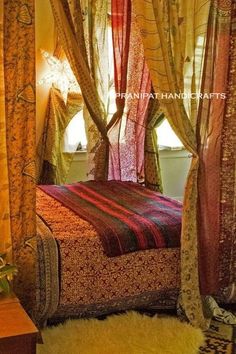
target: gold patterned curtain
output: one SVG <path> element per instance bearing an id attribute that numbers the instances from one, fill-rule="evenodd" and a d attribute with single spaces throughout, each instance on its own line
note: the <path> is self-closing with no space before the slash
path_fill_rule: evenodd
<path id="1" fill-rule="evenodd" d="M 85 41 L 88 57 L 90 71 L 103 106 L 104 113 L 107 118 L 108 102 L 109 80 L 109 72 L 108 37 L 108 2 L 101 0 L 80 0 L 83 18 L 83 25 Z M 94 179 L 99 155 L 98 152 L 101 140 L 101 136 L 97 127 L 90 115 L 86 105 L 84 108 L 84 115 L 87 137 L 88 167 L 88 179 Z M 100 161 L 100 165 L 104 162 Z"/>
<path id="2" fill-rule="evenodd" d="M 4 75 L 4 67 L 3 44 L 3 18 L 4 4 L 3 0 L 1 0 L 0 3 L 0 113 L 0 137 L 1 135 L 0 144 L 0 201 L 1 199 L 0 208 L 0 233 L 1 237 L 0 242 L 0 254 L 7 253 L 10 261 L 11 258 L 11 241 L 10 226 L 9 185 L 7 155 L 6 130 L 5 102 Z"/>
<path id="3" fill-rule="evenodd" d="M 42 139 L 41 155 L 42 166 L 41 173 L 40 184 L 55 184 L 60 185 L 65 183 L 73 157 L 73 154 L 64 152 L 63 140 L 65 131 L 70 121 L 83 107 L 83 100 L 81 95 L 77 93 L 68 93 L 66 104 L 59 89 L 51 88 L 49 96 L 49 100 L 45 123 L 45 127 Z"/>
<path id="4" fill-rule="evenodd" d="M 65 0 L 50 0 L 56 25 L 58 30 L 59 39 L 68 60 L 81 89 L 84 101 L 89 113 L 97 128 L 100 134 L 100 140 L 98 146 L 95 147 L 96 153 L 94 176 L 97 180 L 101 179 L 103 180 L 107 178 L 108 164 L 108 152 L 109 146 L 106 127 L 106 113 L 104 105 L 99 96 L 98 86 L 95 81 L 97 77 L 93 77 L 96 71 L 91 71 L 89 66 L 90 64 L 86 47 L 83 24 L 83 13 L 81 7 L 80 1 L 72 0 L 71 1 Z"/>
<path id="5" fill-rule="evenodd" d="M 175 0 L 170 2 L 165 0 L 142 1 L 134 0 L 135 11 L 139 24 L 145 50 L 145 54 L 150 70 L 154 91 L 160 95 L 160 107 L 175 132 L 185 146 L 193 155 L 192 161 L 186 185 L 186 191 L 184 199 L 181 244 L 181 291 L 185 312 L 190 321 L 195 325 L 205 327 L 205 320 L 203 314 L 199 289 L 197 231 L 197 184 L 199 160 L 197 149 L 194 120 L 186 109 L 186 103 L 181 97 L 176 99 L 169 95 L 184 92 L 186 82 L 184 73 L 185 63 L 192 62 L 192 73 L 190 76 L 191 88 L 196 86 L 197 72 L 194 68 L 194 64 L 196 60 L 196 55 L 197 37 L 198 29 L 201 28 L 201 36 L 205 38 L 209 13 L 210 1 L 198 0 L 192 2 L 193 12 L 184 0 Z M 194 34 L 191 39 L 192 46 L 187 45 L 189 41 L 187 29 L 190 23 L 194 24 Z"/>
<path id="6" fill-rule="evenodd" d="M 15 291 L 22 301 L 24 306 L 28 309 L 33 309 L 35 282 L 35 254 L 31 247 L 27 246 L 30 239 L 36 235 L 35 206 L 35 58 L 35 48 L 34 41 L 35 37 L 34 26 L 34 0 L 21 0 L 17 1 L 11 0 L 5 0 L 3 4 L 1 0 L 1 17 L 3 8 L 4 22 L 3 26 L 4 36 L 4 74 L 5 96 L 5 122 L 1 111 L 1 131 L 6 130 L 7 156 L 9 183 L 10 212 L 11 232 L 12 237 L 13 259 L 18 268 L 18 274 L 15 283 Z M 6 166 L 6 151 L 3 150 L 1 163 Z M 5 170 L 5 195 L 7 192 L 7 174 Z M 1 109 L 4 104 L 1 90 Z M 8 233 L 7 219 L 8 217 L 6 213 L 6 230 Z M 8 202 L 5 198 L 6 211 L 8 208 Z M 1 144 L 5 145 L 4 139 L 1 138 Z M 2 74 L 2 56 L 1 58 L 1 76 Z M 4 176 L 1 169 L 1 180 Z M 10 240 L 6 233 L 7 238 L 6 243 Z"/>
<path id="7" fill-rule="evenodd" d="M 145 135 L 144 159 L 145 169 L 145 186 L 150 189 L 161 192 L 163 192 L 161 173 L 160 163 L 159 159 L 158 142 L 157 138 L 156 129 L 161 122 L 164 118 L 164 114 L 160 111 L 160 105 L 159 101 L 155 99 L 151 99 L 149 105 L 149 109 L 147 121 L 147 125 Z"/>

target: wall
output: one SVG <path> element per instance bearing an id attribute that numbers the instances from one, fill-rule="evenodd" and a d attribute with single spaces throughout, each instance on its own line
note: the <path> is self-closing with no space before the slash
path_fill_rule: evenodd
<path id="1" fill-rule="evenodd" d="M 54 50 L 56 42 L 56 36 L 53 16 L 49 0 L 36 0 L 35 4 L 36 10 L 36 30 L 36 80 L 37 82 L 49 72 L 49 67 L 42 55 L 39 49 L 43 49 L 47 51 L 52 54 Z M 45 85 L 40 86 L 36 85 L 36 127 L 37 131 L 36 142 L 37 144 L 42 133 L 44 124 L 44 119 L 48 100 L 48 96 L 50 85 Z"/>
<path id="2" fill-rule="evenodd" d="M 83 151 L 79 151 L 74 154 L 74 156 L 73 161 L 72 161 L 69 173 L 67 178 L 66 183 L 72 183 L 80 181 L 86 181 L 87 179 L 87 152 Z"/>
<path id="3" fill-rule="evenodd" d="M 179 200 L 183 200 L 185 182 L 190 165 L 191 161 L 189 154 L 186 150 L 160 150 L 160 162 L 163 181 L 164 194 L 171 197 Z M 87 156 L 86 152 L 76 152 L 69 173 L 67 180 L 67 183 L 72 183 L 78 181 L 85 181 L 87 178 L 86 174 L 87 172 Z"/>

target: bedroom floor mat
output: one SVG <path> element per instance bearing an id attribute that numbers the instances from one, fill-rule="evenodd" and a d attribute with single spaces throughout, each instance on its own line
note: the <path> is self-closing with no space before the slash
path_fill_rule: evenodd
<path id="1" fill-rule="evenodd" d="M 129 312 L 124 314 L 109 316 L 105 320 L 89 319 L 70 320 L 55 327 L 46 328 L 42 333 L 44 344 L 37 347 L 37 354 L 199 354 L 199 348 L 204 342 L 204 336 L 201 330 L 194 328 L 186 323 L 182 323 L 174 317 L 169 317 L 155 316 L 151 317 L 134 312 Z"/>
<path id="2" fill-rule="evenodd" d="M 227 325 L 216 321 L 212 321 L 209 329 L 205 334 L 205 346 L 200 348 L 199 354 L 236 354 L 236 326 Z"/>

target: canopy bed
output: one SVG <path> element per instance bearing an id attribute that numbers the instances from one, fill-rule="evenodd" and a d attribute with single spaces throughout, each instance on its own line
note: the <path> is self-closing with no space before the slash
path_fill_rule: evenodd
<path id="1" fill-rule="evenodd" d="M 37 190 L 38 200 L 38 217 L 36 223 L 35 118 L 35 92 L 34 1 L 20 2 L 0 0 L 0 50 L 0 76 L 1 80 L 0 103 L 1 110 L 0 123 L 1 136 L 0 155 L 1 182 L 0 229 L 1 238 L 0 251 L 5 253 L 16 262 L 19 272 L 15 282 L 15 291 L 31 314 L 41 314 L 40 322 L 55 315 L 60 317 L 66 314 L 101 314 L 105 308 L 110 311 L 161 301 L 168 298 L 176 300 L 176 293 L 181 289 L 182 305 L 189 320 L 195 326 L 206 327 L 208 322 L 203 313 L 202 300 L 206 294 L 223 296 L 226 288 L 229 293 L 228 300 L 235 300 L 236 255 L 235 234 L 235 93 L 236 33 L 235 29 L 236 5 L 234 0 L 196 0 L 193 4 L 184 0 L 169 1 L 112 0 L 111 23 L 113 33 L 115 86 L 116 93 L 129 92 L 154 92 L 164 97 L 158 100 L 137 100 L 131 103 L 118 96 L 116 101 L 117 111 L 108 122 L 106 107 L 108 94 L 106 72 L 102 62 L 106 48 L 107 1 L 97 0 L 91 11 L 84 11 L 83 6 L 91 2 L 70 0 L 50 0 L 60 43 L 81 89 L 88 127 L 90 169 L 89 178 L 98 181 L 112 180 L 142 182 L 149 188 L 161 192 L 161 181 L 155 132 L 159 119 L 165 115 L 177 135 L 193 156 L 186 187 L 182 213 L 182 223 L 180 247 L 145 250 L 109 258 L 104 255 L 101 239 L 96 233 L 94 227 L 41 188 Z M 176 92 L 191 93 L 200 90 L 208 95 L 212 92 L 227 92 L 226 101 L 218 98 L 197 100 L 175 99 L 166 95 Z M 73 222 L 88 231 L 88 249 L 81 255 L 80 250 L 85 247 L 82 233 L 77 235 L 71 227 Z M 117 288 L 111 289 L 109 275 L 116 279 Z M 83 106 L 80 100 L 74 107 L 77 111 Z M 101 284 L 93 278 L 89 281 L 90 274 L 100 278 Z M 145 281 L 137 282 L 139 271 Z M 55 218 L 51 218 L 52 210 L 57 212 Z M 91 251 L 92 247 L 97 249 L 96 255 Z M 84 292 L 78 300 L 80 288 Z M 80 259 L 74 256 L 75 249 Z M 71 259 L 68 247 L 72 249 Z"/>
<path id="2" fill-rule="evenodd" d="M 181 226 L 181 203 L 149 190 L 132 182 L 99 182 L 91 181 L 62 186 L 40 186 L 37 190 L 38 238 L 38 252 L 39 256 L 37 289 L 38 299 L 38 321 L 43 322 L 49 317 L 66 317 L 104 314 L 113 311 L 153 305 L 161 307 L 175 307 L 180 282 L 179 265 L 179 250 Z"/>

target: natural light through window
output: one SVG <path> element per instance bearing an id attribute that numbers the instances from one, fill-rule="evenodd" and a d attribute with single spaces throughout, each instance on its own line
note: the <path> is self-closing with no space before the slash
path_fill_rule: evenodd
<path id="1" fill-rule="evenodd" d="M 87 145 L 87 141 L 85 127 L 83 115 L 83 110 L 80 111 L 80 112 L 75 115 L 67 127 L 65 132 L 64 139 L 64 151 L 67 152 L 73 152 L 77 150 L 86 150 Z"/>
<path id="2" fill-rule="evenodd" d="M 86 150 L 87 144 L 87 140 L 85 128 L 83 115 L 83 111 L 81 111 L 73 117 L 67 128 L 65 132 L 64 139 L 64 152 L 73 152 L 77 150 Z M 115 98 L 116 96 L 115 92 L 114 77 L 114 71 L 113 52 L 112 29 L 109 24 L 107 28 L 108 42 L 109 69 L 109 95 L 107 113 L 107 120 L 108 122 L 116 111 L 116 102 Z"/>
<path id="3" fill-rule="evenodd" d="M 171 127 L 167 120 L 168 119 L 164 119 L 160 125 L 156 129 L 157 134 L 158 138 L 158 143 L 159 149 L 182 149 L 183 147 L 183 145 L 174 132 Z"/>

